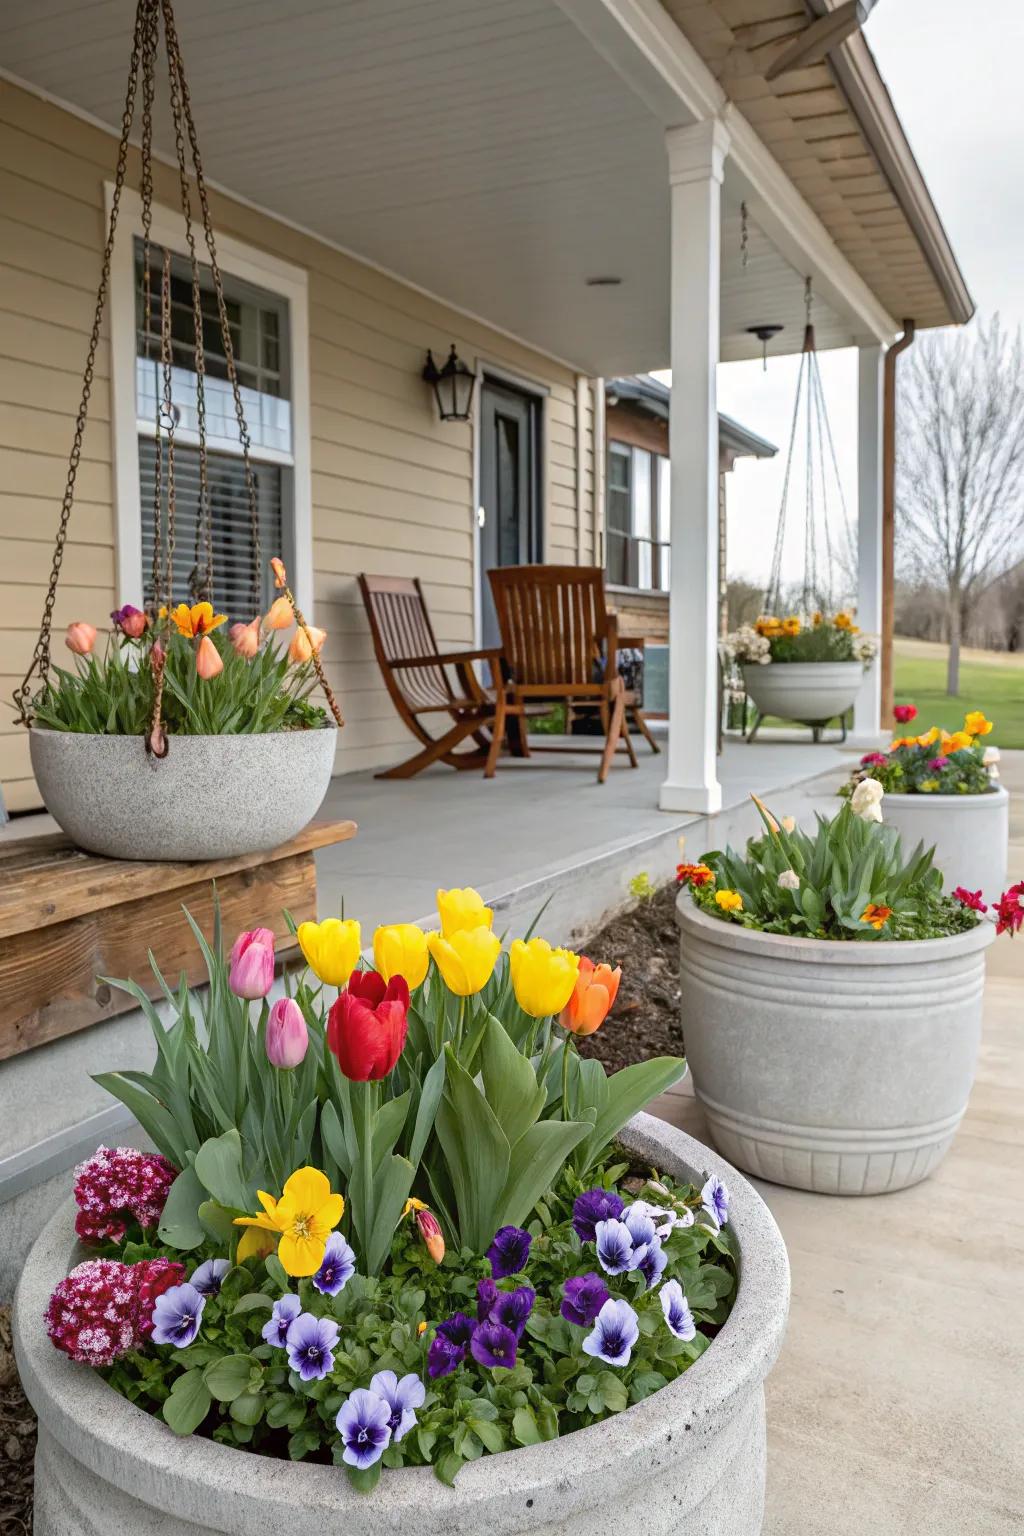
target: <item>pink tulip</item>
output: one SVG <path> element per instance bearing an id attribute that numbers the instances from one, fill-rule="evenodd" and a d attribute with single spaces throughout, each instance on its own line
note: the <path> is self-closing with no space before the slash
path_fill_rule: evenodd
<path id="1" fill-rule="evenodd" d="M 273 932 L 268 929 L 261 928 L 241 933 L 236 940 L 230 955 L 229 987 L 234 994 L 244 999 L 255 1000 L 266 996 L 273 984 L 275 961 Z"/>
<path id="2" fill-rule="evenodd" d="M 215 644 L 207 635 L 203 635 L 199 642 L 196 654 L 196 667 L 199 677 L 204 680 L 210 680 L 220 674 L 223 669 L 223 661 Z"/>
<path id="3" fill-rule="evenodd" d="M 307 626 L 307 631 L 297 630 L 291 642 L 288 653 L 289 662 L 293 664 L 303 664 L 311 660 L 314 650 L 319 653 L 326 638 L 326 632 L 313 626 Z"/>
<path id="4" fill-rule="evenodd" d="M 246 659 L 252 659 L 258 652 L 260 645 L 261 620 L 257 617 L 249 623 L 237 623 L 231 626 L 229 633 L 231 643 L 236 652 Z"/>
<path id="5" fill-rule="evenodd" d="M 72 652 L 78 655 L 87 655 L 92 652 L 98 632 L 95 627 L 83 621 L 68 624 L 65 643 Z"/>
<path id="6" fill-rule="evenodd" d="M 266 1033 L 266 1050 L 269 1061 L 275 1067 L 289 1069 L 296 1067 L 303 1061 L 308 1047 L 308 1030 L 300 1008 L 293 998 L 283 997 L 274 1002 L 270 1010 Z"/>

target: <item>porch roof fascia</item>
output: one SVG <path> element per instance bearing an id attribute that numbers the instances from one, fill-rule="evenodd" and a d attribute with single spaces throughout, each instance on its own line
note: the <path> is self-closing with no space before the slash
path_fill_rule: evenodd
<path id="1" fill-rule="evenodd" d="M 753 215 L 766 236 L 796 271 L 813 278 L 817 292 L 829 305 L 852 317 L 857 344 L 891 344 L 901 327 L 839 249 L 822 222 L 740 110 L 730 100 L 699 53 L 658 0 L 554 0 L 559 7 L 649 107 L 666 129 L 712 119 L 721 120 L 730 135 L 729 159 Z"/>

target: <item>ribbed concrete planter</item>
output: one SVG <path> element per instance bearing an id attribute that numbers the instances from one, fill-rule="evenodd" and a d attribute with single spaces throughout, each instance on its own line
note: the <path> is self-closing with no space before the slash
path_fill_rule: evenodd
<path id="1" fill-rule="evenodd" d="M 761 713 L 808 724 L 823 724 L 844 714 L 854 703 L 862 681 L 864 669 L 859 661 L 844 662 L 791 663 L 771 662 L 764 665 L 745 665 L 742 670 L 747 693 Z"/>
<path id="2" fill-rule="evenodd" d="M 143 737 L 90 735 L 33 728 L 30 733 L 31 763 L 47 809 L 78 846 L 94 853 L 122 859 L 191 861 L 230 857 L 277 847 L 297 834 L 312 819 L 327 792 L 338 734 L 333 727 L 252 735 L 170 736 L 167 756 L 160 761 L 146 754 Z"/>
<path id="3" fill-rule="evenodd" d="M 755 1536 L 762 1528 L 765 1476 L 764 1379 L 778 1355 L 788 1311 L 789 1273 L 783 1240 L 767 1208 L 746 1181 L 706 1147 L 648 1115 L 638 1115 L 621 1138 L 641 1162 L 690 1179 L 717 1172 L 731 1189 L 731 1220 L 741 1251 L 741 1278 L 732 1314 L 709 1350 L 678 1381 L 608 1421 L 550 1443 L 481 1458 L 464 1466 L 453 1490 L 442 1486 L 428 1467 L 386 1471 L 372 1497 L 355 1493 L 340 1469 L 264 1458 L 198 1438 L 178 1439 L 160 1422 L 119 1396 L 98 1376 L 55 1351 L 41 1322 L 50 1290 L 76 1259 L 71 1202 L 45 1227 L 26 1264 L 15 1305 L 16 1356 L 25 1390 L 39 1418 L 34 1536 L 207 1536 L 211 1531 L 239 1536 L 310 1536 L 311 1532 L 343 1532 L 345 1536 L 526 1536 L 607 1536 L 626 1527 L 658 1536 Z"/>
<path id="4" fill-rule="evenodd" d="M 915 942 L 831 942 L 755 932 L 701 913 L 684 892 L 677 907 L 681 933 L 681 1011 L 687 1058 L 714 1143 L 726 1157 L 749 1172 L 781 1184 L 822 1193 L 861 1195 L 903 1189 L 929 1176 L 948 1150 L 968 1102 L 980 1038 L 985 949 L 995 935 L 989 922 L 953 937 Z"/>
<path id="5" fill-rule="evenodd" d="M 898 830 L 907 853 L 920 842 L 935 847 L 935 864 L 942 870 L 947 890 L 959 885 L 973 891 L 980 889 L 990 903 L 1006 889 L 1009 828 L 1009 795 L 1002 786 L 994 786 L 990 792 L 974 795 L 886 794 L 882 803 L 883 819 Z"/>

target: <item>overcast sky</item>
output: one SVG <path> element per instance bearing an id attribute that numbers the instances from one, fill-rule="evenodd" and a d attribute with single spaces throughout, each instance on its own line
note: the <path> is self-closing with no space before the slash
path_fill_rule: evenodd
<path id="1" fill-rule="evenodd" d="M 999 310 L 1012 325 L 1024 321 L 1024 89 L 1019 68 L 1024 52 L 1024 0 L 973 0 L 879 0 L 865 31 L 980 312 Z M 772 360 L 765 375 L 758 364 L 729 364 L 719 368 L 719 407 L 781 447 L 774 461 L 740 460 L 729 480 L 730 575 L 762 581 L 767 575 L 778 512 L 798 359 Z M 821 371 L 849 510 L 856 517 L 856 352 L 823 353 Z M 792 577 L 803 569 L 795 540 L 787 545 L 787 567 Z M 800 484 L 795 516 L 802 518 L 803 490 Z"/>

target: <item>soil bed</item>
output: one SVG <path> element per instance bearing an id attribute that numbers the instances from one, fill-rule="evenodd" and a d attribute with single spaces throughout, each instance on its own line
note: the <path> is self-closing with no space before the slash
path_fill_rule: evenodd
<path id="1" fill-rule="evenodd" d="M 36 1436 L 35 1416 L 23 1394 L 15 1367 L 12 1345 L 10 1308 L 0 1308 L 0 1533 L 4 1536 L 32 1536 L 33 1464 Z"/>
<path id="2" fill-rule="evenodd" d="M 623 975 L 615 1005 L 603 1026 L 591 1036 L 577 1039 L 581 1056 L 599 1059 L 609 1073 L 654 1056 L 685 1054 L 680 1016 L 679 969 L 679 937 L 675 914 L 678 887 L 672 882 L 615 917 L 578 947 L 597 962 L 621 963 Z"/>

